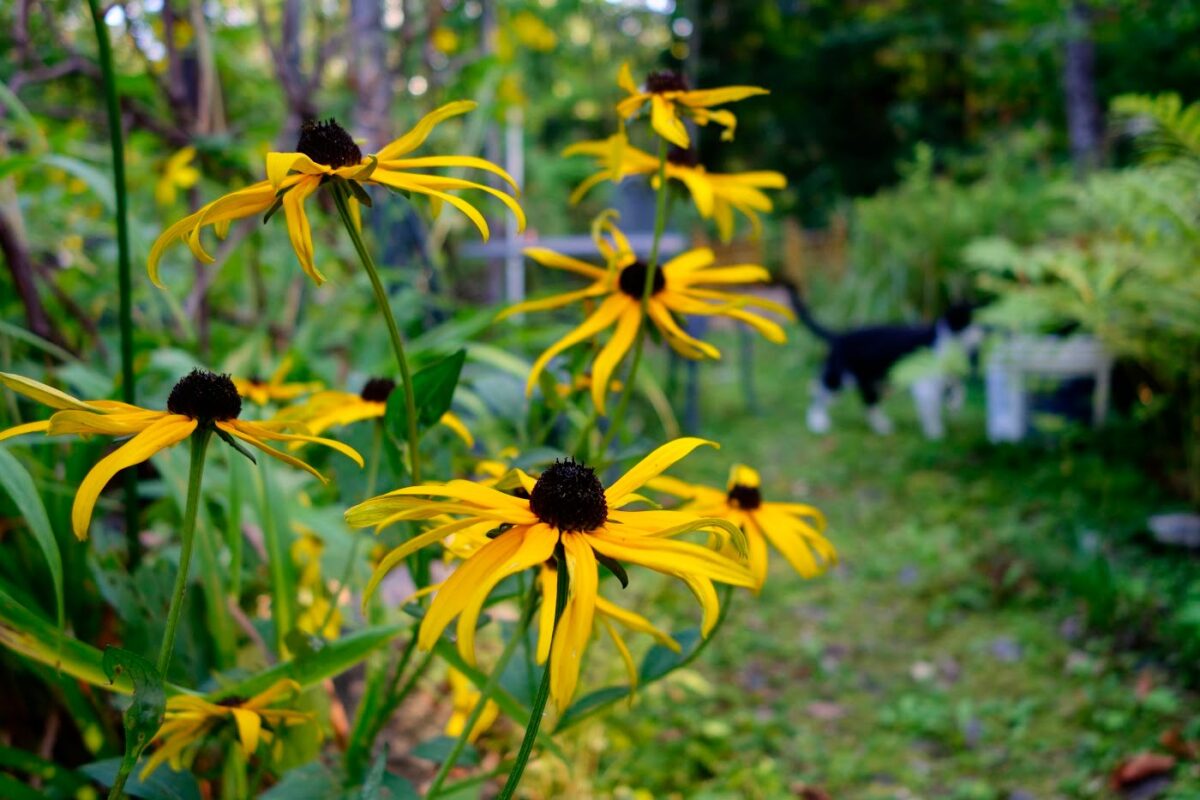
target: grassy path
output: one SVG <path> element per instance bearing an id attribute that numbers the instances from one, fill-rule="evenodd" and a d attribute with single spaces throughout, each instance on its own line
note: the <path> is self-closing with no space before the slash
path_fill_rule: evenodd
<path id="1" fill-rule="evenodd" d="M 1125 759 L 1143 750 L 1165 751 L 1159 737 L 1173 729 L 1200 739 L 1200 708 L 1158 660 L 1126 646 L 1140 642 L 1136 610 L 1116 609 L 1103 569 L 1112 540 L 1128 537 L 1161 498 L 1133 468 L 1080 443 L 996 449 L 983 442 L 978 397 L 943 445 L 920 440 L 907 396 L 895 394 L 887 403 L 900 432 L 886 439 L 869 434 L 853 397 L 840 402 L 833 435 L 817 439 L 804 430 L 802 408 L 808 372 L 781 370 L 773 379 L 760 375 L 762 403 L 773 411 L 752 417 L 741 410 L 734 365 L 727 364 L 706 374 L 706 399 L 727 412 L 705 418 L 705 431 L 719 431 L 723 453 L 694 459 L 692 478 L 722 482 L 728 461 L 743 460 L 763 470 L 765 496 L 810 500 L 827 512 L 843 564 L 825 578 L 802 583 L 778 557 L 761 598 L 739 597 L 728 626 L 699 664 L 648 692 L 632 710 L 611 714 L 596 742 L 597 793 L 619 797 L 754 798 L 800 797 L 867 798 L 966 798 L 1200 797 L 1200 767 L 1181 762 L 1161 793 L 1118 795 L 1109 788 L 1109 774 Z M 688 615 L 685 592 L 664 593 Z"/>

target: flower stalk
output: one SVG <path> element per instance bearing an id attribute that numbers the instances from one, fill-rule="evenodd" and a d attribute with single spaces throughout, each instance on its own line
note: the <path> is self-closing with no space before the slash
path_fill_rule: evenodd
<path id="1" fill-rule="evenodd" d="M 406 411 L 407 433 L 410 461 L 410 473 L 414 483 L 420 483 L 420 458 L 417 410 L 409 365 L 406 357 L 403 340 L 391 309 L 390 302 L 374 261 L 362 238 L 349 208 L 349 190 L 338 181 L 333 181 L 333 194 L 339 214 L 371 283 L 379 309 L 386 323 L 392 347 L 402 379 Z"/>
<path id="2" fill-rule="evenodd" d="M 160 675 L 165 681 L 173 650 L 177 627 L 182 608 L 192 554 L 204 463 L 207 447 L 213 431 L 207 426 L 200 426 L 191 436 L 190 462 L 187 495 L 181 534 L 179 565 L 170 603 L 165 631 L 156 666 Z"/>
<path id="3" fill-rule="evenodd" d="M 133 366 L 131 272 L 128 219 L 128 201 L 125 171 L 123 134 L 111 45 L 99 0 L 88 0 L 98 45 L 98 55 L 103 81 L 112 154 L 116 222 L 121 376 L 122 400 L 131 405 L 136 405 L 136 390 Z M 138 538 L 138 490 L 136 470 L 126 469 L 124 478 L 126 534 L 130 565 L 135 565 L 140 557 L 140 544 Z"/>
<path id="4" fill-rule="evenodd" d="M 512 769 L 503 788 L 498 796 L 498 800 L 510 800 L 518 787 L 531 754 L 540 726 L 550 692 L 552 659 L 547 659 L 541 682 L 530 713 L 530 719 Z M 569 570 L 561 545 L 557 549 L 558 562 L 560 566 L 557 570 L 557 585 L 554 624 L 555 635 L 566 604 L 569 588 Z M 474 724 L 476 717 L 481 711 L 486 698 L 486 693 L 481 699 L 465 730 L 469 731 Z"/>
<path id="5" fill-rule="evenodd" d="M 537 585 L 535 581 L 526 593 L 521 616 L 517 626 L 493 668 L 487 681 L 480 691 L 480 695 L 452 749 L 436 774 L 426 794 L 430 800 L 436 797 L 457 761 L 489 700 L 499 685 L 500 679 L 508 663 L 516 652 L 519 643 L 525 639 L 536 605 Z M 541 706 L 535 701 L 526 735 L 530 748 L 537 732 L 549 687 L 549 665 L 548 661 L 539 695 Z M 561 616 L 561 611 L 565 601 L 565 593 L 561 592 L 556 607 L 557 616 Z M 518 781 L 524 765 L 518 760 L 520 771 L 515 772 Z"/>

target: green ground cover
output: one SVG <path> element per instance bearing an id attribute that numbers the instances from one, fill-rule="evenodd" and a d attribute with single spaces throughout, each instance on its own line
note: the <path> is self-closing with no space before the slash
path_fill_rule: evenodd
<path id="1" fill-rule="evenodd" d="M 717 798 L 833 797 L 838 798 L 1061 798 L 1118 796 L 1109 785 L 1112 771 L 1138 752 L 1169 753 L 1159 739 L 1174 730 L 1186 740 L 1200 737 L 1200 708 L 1185 686 L 1195 673 L 1178 654 L 1185 634 L 1164 623 L 1196 563 L 1184 554 L 1154 550 L 1138 535 L 1147 513 L 1171 505 L 1137 464 L 1136 449 L 1113 434 L 1070 432 L 1019 447 L 991 447 L 983 437 L 982 400 L 976 391 L 944 443 L 921 440 L 908 396 L 896 392 L 886 401 L 898 433 L 882 439 L 869 432 L 855 398 L 845 397 L 836 409 L 834 433 L 814 438 L 803 426 L 804 389 L 813 371 L 799 355 L 759 351 L 760 412 L 744 413 L 735 362 L 704 371 L 706 430 L 719 431 L 723 452 L 695 458 L 686 477 L 722 482 L 728 460 L 743 460 L 763 469 L 766 496 L 809 499 L 825 511 L 843 563 L 823 579 L 800 582 L 777 557 L 759 600 L 738 596 L 725 628 L 700 660 L 581 735 L 578 748 L 596 762 L 594 791 L 603 796 Z M 1184 758 L 1169 776 L 1128 797 L 1200 798 L 1200 766 Z M 671 590 L 682 615 L 695 613 L 685 592 Z"/>

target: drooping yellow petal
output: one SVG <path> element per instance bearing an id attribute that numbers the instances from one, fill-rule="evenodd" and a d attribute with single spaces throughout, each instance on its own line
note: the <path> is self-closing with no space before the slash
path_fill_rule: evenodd
<path id="1" fill-rule="evenodd" d="M 311 229 L 303 203 L 320 186 L 320 179 L 315 177 L 307 177 L 283 196 L 282 205 L 286 220 L 289 237 L 293 248 L 303 270 L 318 286 L 326 281 L 324 274 L 314 264 L 315 256 Z"/>
<path id="2" fill-rule="evenodd" d="M 632 655 L 628 647 L 612 623 L 600 615 L 600 621 L 612 639 L 625 666 L 629 677 L 630 691 L 630 699 L 632 703 L 638 683 L 638 671 Z M 597 602 L 601 599 L 597 596 Z"/>
<path id="3" fill-rule="evenodd" d="M 82 411 L 66 410 L 55 413 L 49 420 L 48 435 L 83 434 L 97 434 L 115 436 L 124 436 L 136 434 L 147 428 L 152 423 L 166 416 L 165 412 L 145 410 L 129 413 L 98 414 Z"/>
<path id="4" fill-rule="evenodd" d="M 252 756 L 257 751 L 262 723 L 262 719 L 257 713 L 243 708 L 231 707 L 230 710 L 234 718 L 244 753 L 248 757 Z"/>
<path id="5" fill-rule="evenodd" d="M 677 280 L 686 285 L 695 284 L 703 285 L 710 284 L 717 285 L 762 283 L 770 280 L 770 273 L 763 267 L 756 265 L 738 265 L 734 266 L 706 269 L 689 272 Z"/>
<path id="6" fill-rule="evenodd" d="M 711 580 L 697 575 L 685 573 L 677 573 L 676 576 L 688 586 L 702 607 L 701 636 L 707 638 L 719 620 L 720 612 L 719 598 Z"/>
<path id="7" fill-rule="evenodd" d="M 0 384 L 35 401 L 54 409 L 72 409 L 86 411 L 98 411 L 97 407 L 41 382 L 16 374 L 0 372 Z"/>
<path id="8" fill-rule="evenodd" d="M 216 422 L 217 427 L 245 442 L 276 459 L 284 463 L 307 472 L 315 477 L 323 483 L 327 483 L 328 479 L 312 466 L 301 460 L 287 453 L 273 447 L 260 439 L 232 426 L 226 422 Z"/>
<path id="9" fill-rule="evenodd" d="M 568 533 L 561 536 L 569 574 L 569 597 L 556 629 L 550 655 L 550 693 L 560 712 L 568 707 L 574 695 L 578 680 L 581 662 L 592 633 L 598 586 L 598 573 L 596 560 L 588 541 L 582 535 Z"/>
<path id="10" fill-rule="evenodd" d="M 737 101 L 753 96 L 769 94 L 769 91 L 760 87 L 750 86 L 729 86 L 705 90 L 692 90 L 681 93 L 677 98 L 677 102 L 693 108 L 715 106 Z"/>
<path id="11" fill-rule="evenodd" d="M 591 393 L 597 412 L 602 416 L 606 415 L 605 405 L 612 375 L 617 366 L 633 344 L 641 323 L 642 317 L 640 305 L 629 304 L 618 318 L 614 332 L 593 363 Z"/>
<path id="12" fill-rule="evenodd" d="M 607 274 L 606 270 L 575 258 L 541 247 L 527 247 L 522 251 L 524 255 L 543 266 L 574 272 L 594 280 L 603 280 Z"/>
<path id="13" fill-rule="evenodd" d="M 538 358 L 532 367 L 526 386 L 526 394 L 531 395 L 541 373 L 554 357 L 568 348 L 597 334 L 614 323 L 624 310 L 638 301 L 622 293 L 615 293 L 606 298 L 596 311 L 582 323 L 549 347 Z"/>
<path id="14" fill-rule="evenodd" d="M 380 583 L 393 568 L 412 554 L 449 536 L 477 524 L 475 519 L 466 519 L 440 525 L 419 534 L 391 551 L 379 562 L 363 592 L 363 607 L 365 608 Z"/>
<path id="15" fill-rule="evenodd" d="M 461 418 L 452 412 L 448 411 L 439 419 L 439 423 L 445 426 L 455 433 L 469 448 L 473 448 L 475 444 L 474 438 L 470 431 L 464 423 Z"/>
<path id="16" fill-rule="evenodd" d="M 425 176 L 412 173 L 404 173 L 405 180 L 411 181 L 427 189 L 434 189 L 439 191 L 469 189 L 484 192 L 500 200 L 514 215 L 517 221 L 517 232 L 524 232 L 526 225 L 526 219 L 523 209 L 514 198 L 503 192 L 481 183 L 455 178 L 436 176 Z"/>
<path id="17" fill-rule="evenodd" d="M 520 190 L 514 178 L 505 170 L 499 166 L 485 159 L 471 156 L 431 156 L 414 158 L 391 160 L 379 163 L 379 167 L 399 171 L 403 171 L 415 168 L 450 167 L 457 167 L 481 169 L 496 175 L 506 182 L 518 195 Z"/>
<path id="18" fill-rule="evenodd" d="M 380 162 L 398 158 L 418 148 L 428 137 L 437 125 L 449 118 L 469 112 L 477 106 L 476 102 L 463 100 L 449 103 L 438 108 L 426 115 L 409 131 L 380 149 L 376 155 Z"/>
<path id="19" fill-rule="evenodd" d="M 720 353 L 714 346 L 690 335 L 677 323 L 664 303 L 670 299 L 670 294 L 665 296 L 652 298 L 647 307 L 651 319 L 667 339 L 668 344 L 685 356 L 691 358 L 703 358 L 720 359 Z"/>
<path id="20" fill-rule="evenodd" d="M 709 266 L 715 261 L 715 254 L 709 247 L 700 247 L 685 252 L 665 262 L 662 267 L 664 276 L 669 279 Z"/>
<path id="21" fill-rule="evenodd" d="M 321 175 L 330 174 L 333 170 L 327 165 L 315 163 L 307 154 L 296 152 L 268 152 L 266 159 L 266 166 L 267 178 L 274 189 L 278 190 L 290 172 L 295 171 L 305 175 Z"/>
<path id="22" fill-rule="evenodd" d="M 427 195 L 442 202 L 448 203 L 465 215 L 477 228 L 485 242 L 490 238 L 490 229 L 483 215 L 471 204 L 457 196 L 428 187 L 421 182 L 412 180 L 413 173 L 392 173 L 385 171 L 378 171 L 372 177 L 372 181 L 399 189 Z"/>
<path id="23" fill-rule="evenodd" d="M 196 421 L 184 416 L 171 414 L 156 421 L 99 462 L 90 470 L 81 483 L 75 497 L 72 508 L 72 527 L 75 534 L 81 541 L 86 539 L 94 507 L 100 493 L 116 473 L 123 469 L 142 463 L 156 453 L 187 438 L 197 427 Z"/>
<path id="24" fill-rule="evenodd" d="M 391 492 L 386 496 L 415 496 L 448 497 L 479 505 L 481 511 L 489 508 L 502 509 L 507 513 L 516 514 L 518 519 L 525 519 L 529 513 L 529 501 L 470 481 L 458 479 L 442 484 L 426 484 L 401 488 Z"/>
<path id="25" fill-rule="evenodd" d="M 664 139 L 677 146 L 683 148 L 689 147 L 690 141 L 686 128 L 677 115 L 673 104 L 661 95 L 655 93 L 651 98 L 651 125 L 655 132 Z"/>
<path id="26" fill-rule="evenodd" d="M 597 284 L 584 289 L 560 294 L 538 299 L 521 302 L 505 308 L 497 315 L 496 320 L 500 321 L 515 315 L 563 307 L 596 296 L 607 293 L 608 289 L 602 284 Z"/>
<path id="27" fill-rule="evenodd" d="M 676 652 L 681 652 L 681 647 L 678 642 L 668 634 L 654 625 L 645 617 L 609 601 L 601 596 L 597 596 L 597 611 L 607 617 L 611 618 L 630 630 L 648 634 L 661 644 Z"/>
<path id="28" fill-rule="evenodd" d="M 292 434 L 280 432 L 258 423 L 240 420 L 232 420 L 226 423 L 218 423 L 218 427 L 236 435 L 246 435 L 262 440 L 310 443 L 322 445 L 338 452 L 354 461 L 360 468 L 364 466 L 364 461 L 362 457 L 355 449 L 336 440 L 301 434 Z"/>
<path id="29" fill-rule="evenodd" d="M 475 665 L 475 632 L 484 602 L 496 585 L 509 576 L 544 563 L 552 554 L 559 539 L 559 533 L 543 523 L 511 531 L 506 534 L 519 535 L 522 541 L 519 549 L 496 569 L 490 572 L 477 584 L 473 587 L 471 599 L 463 607 L 458 618 L 457 629 L 458 651 L 469 664 Z"/>
<path id="30" fill-rule="evenodd" d="M 619 69 L 617 80 L 619 88 L 632 95 L 637 94 L 639 90 L 637 84 L 634 79 L 630 68 L 628 62 L 623 62 Z"/>
<path id="31" fill-rule="evenodd" d="M 418 634 L 418 647 L 425 651 L 432 649 L 446 627 L 472 599 L 479 586 L 486 581 L 489 575 L 498 570 L 514 556 L 524 542 L 519 529 L 514 528 L 492 540 L 459 566 L 442 585 L 441 589 L 436 593 L 422 621 Z"/>
<path id="32" fill-rule="evenodd" d="M 620 500 L 626 495 L 635 491 L 651 479 L 657 476 L 700 446 L 709 446 L 719 449 L 719 445 L 714 442 L 694 437 L 682 437 L 667 443 L 655 449 L 605 491 L 606 501 L 611 504 Z"/>
<path id="33" fill-rule="evenodd" d="M 18 425 L 0 432 L 0 441 L 2 441 L 29 433 L 38 432 L 46 432 L 50 424 L 50 420 L 44 420 Z"/>
<path id="34" fill-rule="evenodd" d="M 536 660 L 537 664 L 544 664 L 550 653 L 550 649 L 553 636 L 557 598 L 557 570 L 544 566 L 539 572 L 539 583 L 541 594 Z"/>
<path id="35" fill-rule="evenodd" d="M 588 533 L 588 543 L 598 552 L 624 563 L 638 564 L 665 574 L 690 574 L 738 586 L 749 587 L 755 586 L 754 578 L 746 568 L 730 559 L 705 547 L 689 542 L 641 536 L 618 536 L 605 529 Z"/>

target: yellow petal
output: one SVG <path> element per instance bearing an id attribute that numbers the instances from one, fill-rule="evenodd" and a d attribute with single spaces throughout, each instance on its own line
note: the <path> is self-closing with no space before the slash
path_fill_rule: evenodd
<path id="1" fill-rule="evenodd" d="M 0 432 L 0 441 L 2 441 L 29 433 L 38 432 L 46 432 L 50 424 L 50 420 L 44 420 L 29 423 L 21 424 Z"/>
<path id="2" fill-rule="evenodd" d="M 634 491 L 700 446 L 710 446 L 719 449 L 719 445 L 715 442 L 693 437 L 683 437 L 664 444 L 650 453 L 606 490 L 606 499 L 611 504 L 618 501 L 628 494 Z"/>
<path id="3" fill-rule="evenodd" d="M 539 573 L 539 582 L 541 593 L 536 661 L 539 664 L 544 664 L 549 656 L 553 637 L 557 598 L 557 570 L 544 566 Z"/>
<path id="4" fill-rule="evenodd" d="M 484 192 L 500 200 L 515 216 L 518 224 L 517 231 L 524 232 L 526 225 L 526 218 L 523 210 L 517 201 L 506 193 L 480 183 L 456 178 L 436 176 L 428 177 L 411 173 L 398 173 L 403 175 L 405 180 L 419 185 L 426 188 L 440 191 L 469 189 Z"/>
<path id="5" fill-rule="evenodd" d="M 97 434 L 115 436 L 124 436 L 133 435 L 144 430 L 152 423 L 166 416 L 165 412 L 153 411 L 141 411 L 129 413 L 98 414 L 82 411 L 67 410 L 57 412 L 49 419 L 48 435 L 81 434 Z"/>
<path id="6" fill-rule="evenodd" d="M 364 461 L 361 455 L 353 448 L 335 440 L 307 435 L 282 433 L 257 423 L 239 420 L 232 420 L 226 423 L 218 423 L 218 426 L 236 435 L 235 431 L 261 440 L 312 443 L 322 445 L 338 452 L 354 461 L 360 468 L 364 466 Z"/>
<path id="7" fill-rule="evenodd" d="M 476 524 L 475 519 L 465 519 L 441 525 L 419 534 L 391 551 L 379 562 L 363 592 L 363 604 L 364 610 L 380 583 L 393 568 L 412 554 L 423 548 L 439 542 L 448 536 Z"/>
<path id="8" fill-rule="evenodd" d="M 484 602 L 496 585 L 509 576 L 544 563 L 553 553 L 559 538 L 559 533 L 543 523 L 511 531 L 504 535 L 518 535 L 521 539 L 521 546 L 510 558 L 502 562 L 473 587 L 471 600 L 464 605 L 459 616 L 457 626 L 458 649 L 463 658 L 474 666 L 475 660 L 475 633 Z"/>
<path id="9" fill-rule="evenodd" d="M 283 196 L 282 201 L 289 237 L 294 251 L 305 273 L 319 286 L 327 279 L 314 265 L 314 249 L 311 229 L 303 203 L 319 186 L 319 179 L 306 177 L 302 182 L 298 184 Z"/>
<path id="10" fill-rule="evenodd" d="M 660 95 L 656 94 L 651 97 L 651 125 L 655 132 L 665 140 L 682 148 L 689 148 L 690 141 L 686 128 L 678 117 L 673 104 L 668 101 Z"/>
<path id="11" fill-rule="evenodd" d="M 599 267 L 569 256 L 541 247 L 527 247 L 522 251 L 526 256 L 543 266 L 573 272 L 595 280 L 603 280 L 607 275 L 607 271 Z"/>
<path id="12" fill-rule="evenodd" d="M 8 373 L 0 372 L 0 384 L 16 392 L 51 408 L 58 409 L 72 409 L 86 411 L 98 411 L 97 407 L 41 382 L 19 375 Z"/>
<path id="13" fill-rule="evenodd" d="M 618 86 L 623 90 L 629 94 L 637 94 L 639 90 L 637 84 L 632 75 L 628 62 L 623 62 L 619 70 L 617 80 Z"/>
<path id="14" fill-rule="evenodd" d="M 495 571 L 515 555 L 523 543 L 523 536 L 511 534 L 518 529 L 512 529 L 492 540 L 459 566 L 442 585 L 441 589 L 436 593 L 422 621 L 418 634 L 418 648 L 427 651 L 432 649 L 444 630 L 472 598 L 477 588 Z"/>
<path id="15" fill-rule="evenodd" d="M 605 408 L 611 377 L 617 366 L 633 344 L 639 330 L 642 318 L 641 307 L 635 304 L 629 304 L 619 317 L 614 332 L 595 360 L 593 366 L 591 393 L 597 412 L 603 417 L 606 413 Z"/>
<path id="16" fill-rule="evenodd" d="M 217 427 L 284 463 L 307 472 L 315 477 L 323 483 L 329 482 L 319 471 L 305 462 L 287 453 L 272 447 L 265 442 L 238 429 L 225 422 L 216 422 Z"/>
<path id="17" fill-rule="evenodd" d="M 587 541 L 580 534 L 564 534 L 561 538 L 569 571 L 569 598 L 556 628 L 550 656 L 550 693 L 559 711 L 568 707 L 575 693 L 582 659 L 591 636 L 597 595 L 598 577 L 595 557 Z"/>
<path id="18" fill-rule="evenodd" d="M 706 107 L 738 101 L 753 96 L 769 94 L 769 91 L 760 87 L 750 86 L 730 86 L 706 90 L 694 90 L 681 93 L 677 98 L 678 103 L 691 107 Z"/>
<path id="19" fill-rule="evenodd" d="M 661 644 L 676 652 L 681 652 L 681 646 L 671 636 L 654 625 L 646 618 L 641 615 L 610 602 L 601 596 L 597 596 L 597 611 L 607 617 L 611 618 L 630 630 L 648 634 Z"/>
<path id="20" fill-rule="evenodd" d="M 709 266 L 715 261 L 715 254 L 710 248 L 702 247 L 690 250 L 675 257 L 666 262 L 662 268 L 665 276 L 672 279 L 680 275 Z"/>
<path id="21" fill-rule="evenodd" d="M 473 448 L 475 443 L 474 437 L 460 418 L 452 412 L 447 411 L 439 420 L 439 423 L 445 426 L 455 433 L 469 448 Z"/>
<path id="22" fill-rule="evenodd" d="M 752 587 L 756 585 L 753 578 L 745 567 L 705 547 L 688 542 L 657 538 L 632 536 L 618 536 L 603 529 L 588 534 L 588 541 L 596 551 L 625 563 L 638 564 L 668 575 L 692 575 L 744 587 Z"/>
<path id="23" fill-rule="evenodd" d="M 629 678 L 631 702 L 638 683 L 638 671 L 628 647 L 615 628 L 608 620 L 601 616 L 600 620 L 617 648 L 620 656 L 626 667 Z"/>
<path id="24" fill-rule="evenodd" d="M 252 756 L 257 751 L 262 720 L 257 713 L 243 708 L 231 707 L 230 710 L 234 718 L 244 753 L 248 757 Z"/>
<path id="25" fill-rule="evenodd" d="M 526 386 L 526 394 L 531 395 L 540 374 L 554 357 L 575 344 L 591 337 L 613 324 L 624 310 L 637 302 L 623 293 L 614 293 L 605 299 L 598 309 L 582 323 L 552 345 L 539 356 L 532 367 Z"/>
<path id="26" fill-rule="evenodd" d="M 156 453 L 187 438 L 197 427 L 196 421 L 180 415 L 163 416 L 99 462 L 88 472 L 78 489 L 72 508 L 72 528 L 78 539 L 85 540 L 95 504 L 102 490 L 117 472 L 143 462 Z"/>
<path id="27" fill-rule="evenodd" d="M 471 111 L 477 104 L 472 101 L 455 101 L 442 106 L 425 116 L 408 132 L 382 148 L 376 155 L 380 162 L 395 159 L 418 148 L 428 137 L 436 126 L 446 119 Z"/>
<path id="28" fill-rule="evenodd" d="M 497 315 L 496 320 L 500 321 L 515 315 L 558 308 L 593 297 L 607 293 L 608 289 L 604 285 L 598 284 L 584 289 L 543 298 L 521 302 L 505 308 Z"/>
<path id="29" fill-rule="evenodd" d="M 274 189 L 278 190 L 290 172 L 295 171 L 307 175 L 320 175 L 332 173 L 332 168 L 326 165 L 318 164 L 305 154 L 297 152 L 268 152 L 266 159 L 266 166 L 267 178 Z"/>
<path id="30" fill-rule="evenodd" d="M 702 285 L 709 284 L 719 285 L 736 284 L 746 284 L 766 282 L 770 280 L 770 273 L 763 267 L 756 265 L 740 265 L 727 267 L 697 270 L 687 273 L 681 280 L 685 285 L 694 283 Z"/>
<path id="31" fill-rule="evenodd" d="M 395 160 L 390 160 L 385 163 L 381 162 L 380 167 L 396 170 L 406 170 L 414 168 L 447 167 L 460 167 L 481 169 L 496 175 L 506 182 L 514 191 L 519 193 L 519 188 L 513 177 L 505 170 L 492 162 L 481 158 L 469 156 L 432 156 Z"/>
<path id="32" fill-rule="evenodd" d="M 466 201 L 454 195 L 434 189 L 424 185 L 419 181 L 412 180 L 413 174 L 394 173 L 378 170 L 372 178 L 373 181 L 391 187 L 427 195 L 442 202 L 448 203 L 464 214 L 477 228 L 485 242 L 490 238 L 490 229 L 483 215 L 472 205 Z"/>

